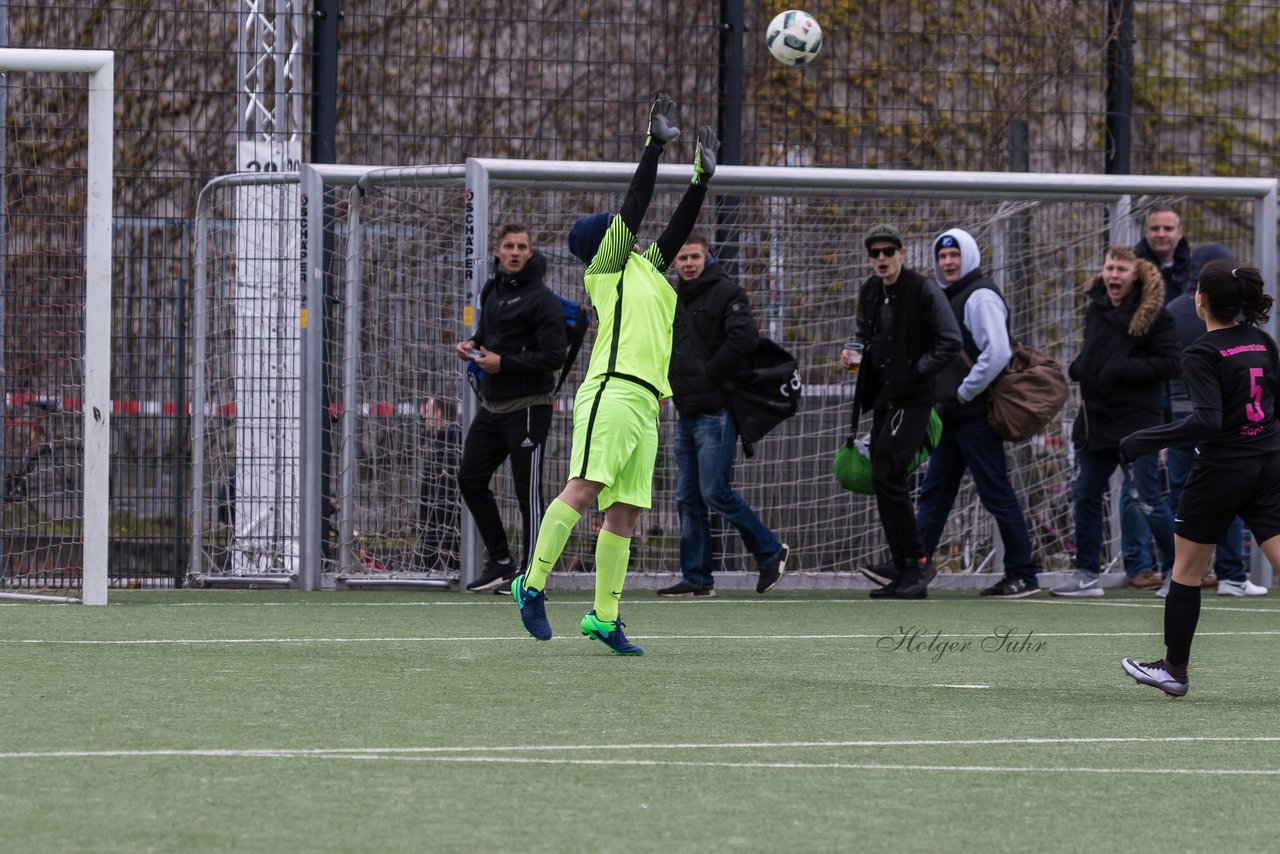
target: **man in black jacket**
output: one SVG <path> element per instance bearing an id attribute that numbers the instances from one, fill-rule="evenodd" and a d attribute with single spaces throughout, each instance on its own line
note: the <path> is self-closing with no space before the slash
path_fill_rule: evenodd
<path id="1" fill-rule="evenodd" d="M 1083 346 L 1069 368 L 1069 377 L 1080 384 L 1082 407 L 1071 432 L 1075 451 L 1075 471 L 1072 483 L 1077 553 L 1075 574 L 1066 582 L 1050 591 L 1054 596 L 1095 597 L 1104 595 L 1100 580 L 1104 505 L 1112 473 L 1121 464 L 1120 440 L 1133 432 L 1165 423 L 1165 382 L 1180 375 L 1180 348 L 1174 322 L 1164 305 L 1165 287 L 1158 270 L 1150 262 L 1138 259 L 1132 246 L 1114 245 L 1107 250 L 1102 273 L 1088 284 Z M 1174 527 L 1173 513 L 1160 483 L 1158 453 L 1149 453 L 1134 460 L 1127 473 L 1165 564 L 1172 567 Z"/>
<path id="2" fill-rule="evenodd" d="M 1191 267 L 1193 254 L 1177 211 L 1164 203 L 1148 208 L 1143 219 L 1143 236 L 1134 247 L 1137 258 L 1151 262 L 1159 271 L 1164 283 L 1164 298 L 1166 306 L 1185 293 L 1195 291 L 1195 280 Z M 1124 565 L 1128 586 L 1144 589 L 1161 586 L 1161 569 L 1154 561 L 1151 546 L 1151 532 L 1134 497 L 1133 483 L 1126 473 L 1121 490 L 1120 508 Z M 1207 584 L 1216 578 L 1208 574 L 1203 581 Z"/>
<path id="3" fill-rule="evenodd" d="M 1179 214 L 1166 204 L 1149 208 L 1144 218 L 1143 237 L 1134 247 L 1137 258 L 1151 262 L 1159 271 L 1165 286 L 1164 301 L 1166 305 L 1171 301 L 1194 287 L 1194 280 L 1190 274 L 1192 249 L 1185 237 Z"/>
<path id="4" fill-rule="evenodd" d="M 738 437 L 725 386 L 739 371 L 760 337 L 745 292 L 710 256 L 708 243 L 703 236 L 693 233 L 677 254 L 673 265 L 679 274 L 672 352 L 668 376 L 679 418 L 675 433 L 678 474 L 676 494 L 681 520 L 680 561 L 682 580 L 657 592 L 664 597 L 714 597 L 711 510 L 738 530 L 748 551 L 754 555 L 760 572 L 756 591 L 762 594 L 774 587 L 786 569 L 789 550 L 765 525 L 731 485 Z"/>
<path id="5" fill-rule="evenodd" d="M 528 229 L 518 224 L 502 225 L 494 248 L 498 270 L 481 289 L 479 320 L 472 336 L 454 347 L 459 360 L 473 360 L 482 371 L 480 407 L 465 437 L 458 475 L 459 491 L 477 526 L 488 555 L 481 576 L 466 587 L 471 592 L 493 590 L 516 576 L 519 567 L 513 563 L 505 530 L 490 484 L 492 476 L 509 457 L 522 519 L 522 541 L 525 566 L 532 553 L 543 510 L 541 479 L 543 448 L 549 431 L 557 370 L 563 365 L 568 341 L 562 302 L 544 285 L 545 257 L 534 249 Z"/>
<path id="6" fill-rule="evenodd" d="M 894 577 L 883 587 L 870 591 L 873 598 L 927 599 L 927 587 L 937 572 L 923 549 L 912 506 L 908 478 L 910 462 L 923 443 L 932 407 L 935 377 L 959 354 L 963 341 L 954 315 L 939 286 L 904 266 L 902 234 L 891 225 L 875 225 L 863 239 L 875 272 L 860 287 L 856 315 L 856 340 L 864 346 L 854 399 L 853 422 L 856 428 L 860 413 L 870 408 L 873 412 L 870 452 L 872 475 L 881 522 L 895 568 Z M 851 350 L 843 350 L 841 359 L 846 370 L 852 367 Z"/>

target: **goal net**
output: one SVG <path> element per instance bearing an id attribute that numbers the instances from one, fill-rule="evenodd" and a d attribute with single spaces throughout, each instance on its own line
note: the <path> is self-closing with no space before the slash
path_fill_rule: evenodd
<path id="1" fill-rule="evenodd" d="M 112 54 L 108 51 L 0 50 L 4 122 L 0 150 L 0 413 L 0 455 L 4 466 L 3 523 L 0 527 L 0 596 L 74 601 L 76 592 L 85 604 L 105 604 L 107 596 L 108 475 L 110 398 L 112 139 Z"/>
<path id="2" fill-rule="evenodd" d="M 734 486 L 798 557 L 807 584 L 839 584 L 840 573 L 888 557 L 873 499 L 843 491 L 831 475 L 832 456 L 851 431 L 852 378 L 839 367 L 839 347 L 852 336 L 858 286 L 871 272 L 861 237 L 873 223 L 891 222 L 905 234 L 907 265 L 932 276 L 931 239 L 949 227 L 963 227 L 976 237 L 985 269 L 1007 296 L 1014 336 L 1046 350 L 1065 367 L 1079 348 L 1084 286 L 1099 270 L 1106 245 L 1138 239 L 1137 215 L 1154 201 L 1178 204 L 1197 241 L 1217 240 L 1274 272 L 1275 182 L 1256 181 L 870 171 L 771 167 L 721 167 L 699 223 L 715 254 L 748 291 L 761 331 L 797 356 L 805 386 L 800 412 L 756 445 L 753 458 L 738 457 Z M 467 163 L 467 184 L 435 167 L 370 170 L 351 194 L 339 194 L 332 219 L 332 308 L 325 316 L 326 408 L 304 407 L 327 437 L 322 452 L 324 570 L 348 584 L 475 577 L 484 557 L 454 484 L 462 437 L 476 402 L 452 346 L 471 332 L 479 287 L 491 272 L 491 237 L 503 222 L 523 223 L 548 261 L 548 286 L 562 296 L 584 301 L 581 265 L 565 250 L 565 234 L 577 216 L 617 208 L 633 165 L 474 160 Z M 1030 524 L 1037 559 L 1046 570 L 1070 568 L 1073 552 L 1070 425 L 1079 406 L 1074 397 L 1041 435 L 1007 448 L 1012 477 Z M 639 573 L 678 572 L 679 517 L 675 501 L 674 406 L 663 403 L 653 509 L 645 514 L 633 542 L 631 567 Z M 954 573 L 1000 570 L 999 536 L 966 479 L 936 555 L 942 570 Z M 559 396 L 544 459 L 545 499 L 550 500 L 567 478 L 573 395 L 589 356 L 592 334 Z M 642 245 L 656 239 L 688 182 L 688 167 L 666 166 L 641 232 Z M 591 571 L 600 513 L 589 513 L 574 533 L 557 569 Z M 515 554 L 522 548 L 514 488 L 505 467 L 492 483 Z M 717 538 L 717 569 L 755 572 L 736 532 L 721 524 Z"/>

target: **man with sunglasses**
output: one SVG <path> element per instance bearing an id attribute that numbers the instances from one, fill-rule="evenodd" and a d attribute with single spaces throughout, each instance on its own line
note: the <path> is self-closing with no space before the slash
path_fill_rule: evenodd
<path id="1" fill-rule="evenodd" d="M 870 454 L 878 511 L 895 570 L 894 577 L 881 588 L 870 591 L 873 598 L 924 599 L 936 570 L 924 552 L 915 519 L 908 479 L 910 461 L 923 443 L 932 407 L 934 379 L 959 353 L 963 342 L 955 317 L 939 286 L 904 265 L 902 235 L 893 225 L 874 225 L 863 239 L 875 272 L 860 286 L 856 315 L 856 341 L 864 346 L 854 399 L 853 423 L 856 429 L 860 414 L 869 409 L 873 413 Z M 845 350 L 841 358 L 845 369 L 851 368 L 851 351 Z"/>

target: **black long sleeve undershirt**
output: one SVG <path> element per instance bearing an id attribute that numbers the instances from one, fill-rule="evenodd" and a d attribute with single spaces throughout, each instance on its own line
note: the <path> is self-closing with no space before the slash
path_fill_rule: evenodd
<path id="1" fill-rule="evenodd" d="M 694 229 L 704 200 L 707 193 L 706 183 L 699 182 L 690 184 L 672 216 L 671 220 L 656 243 L 659 255 L 658 259 L 650 258 L 661 272 L 666 272 L 672 262 Z"/>

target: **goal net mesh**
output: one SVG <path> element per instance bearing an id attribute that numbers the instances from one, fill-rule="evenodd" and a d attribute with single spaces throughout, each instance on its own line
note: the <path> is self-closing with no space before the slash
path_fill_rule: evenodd
<path id="1" fill-rule="evenodd" d="M 3 518 L 0 533 L 0 590 L 34 593 L 80 587 L 84 560 L 83 425 L 86 278 L 87 122 L 88 97 L 83 74 L 6 72 L 10 82 L 0 171 L 3 176 L 3 203 L 0 207 L 0 408 L 2 412 Z"/>
<path id="2" fill-rule="evenodd" d="M 753 458 L 739 453 L 733 486 L 790 547 L 804 572 L 847 571 L 888 557 L 873 498 L 845 492 L 832 477 L 832 458 L 849 433 L 853 378 L 839 367 L 839 347 L 852 336 L 858 286 L 871 272 L 861 236 L 873 223 L 894 223 L 906 237 L 906 265 L 932 277 L 931 242 L 946 227 L 964 227 L 978 240 L 984 269 L 1004 291 L 1013 335 L 1050 353 L 1065 369 L 1078 351 L 1086 282 L 1097 273 L 1114 227 L 1109 204 L 1095 199 L 938 198 L 926 190 L 870 194 L 803 187 L 792 193 L 709 195 L 698 229 L 711 240 L 713 254 L 737 271 L 762 331 L 797 357 L 805 385 L 801 411 L 756 445 Z M 406 169 L 376 173 L 363 192 L 355 224 L 347 219 L 346 191 L 336 192 L 331 240 L 334 290 L 325 312 L 328 397 L 325 491 L 328 536 L 325 572 L 383 577 L 454 576 L 462 569 L 464 519 L 455 480 L 465 426 L 461 415 L 472 393 L 452 347 L 472 331 L 466 275 L 466 197 L 461 184 L 424 186 Z M 1006 447 L 1012 481 L 1026 512 L 1036 557 L 1045 571 L 1069 569 L 1073 558 L 1070 428 L 1079 404 L 1074 383 L 1066 407 L 1038 437 Z M 487 194 L 489 230 L 511 221 L 525 225 L 548 262 L 547 285 L 562 296 L 584 302 L 581 265 L 565 249 L 565 235 L 577 216 L 618 207 L 622 186 L 591 193 L 549 182 L 506 180 Z M 644 514 L 633 542 L 631 567 L 638 572 L 678 572 L 679 516 L 675 501 L 674 406 L 663 402 L 652 509 Z M 943 572 L 998 571 L 999 535 L 966 477 L 935 556 Z M 1179 205 L 1204 239 L 1224 241 L 1243 259 L 1253 253 L 1251 200 L 1159 199 Z M 594 329 L 557 399 L 544 459 L 544 500 L 554 497 L 567 478 L 573 397 L 589 357 Z M 557 568 L 590 571 L 601 514 L 593 511 L 578 526 Z M 756 571 L 736 532 L 714 520 L 717 570 Z M 520 518 L 509 472 L 504 466 L 492 482 L 515 555 L 521 552 Z M 683 188 L 661 185 L 641 228 L 642 246 L 656 238 L 674 210 Z M 219 442 L 207 441 L 208 473 L 231 469 L 233 433 L 228 426 Z M 211 518 L 219 506 L 213 475 L 206 473 Z M 475 277 L 477 288 L 491 273 L 489 262 Z M 867 414 L 856 430 L 859 437 L 870 428 Z"/>

